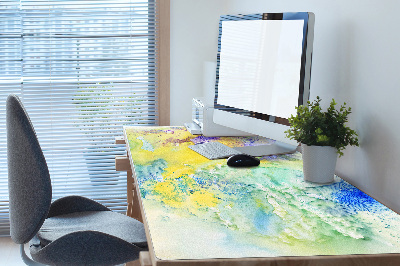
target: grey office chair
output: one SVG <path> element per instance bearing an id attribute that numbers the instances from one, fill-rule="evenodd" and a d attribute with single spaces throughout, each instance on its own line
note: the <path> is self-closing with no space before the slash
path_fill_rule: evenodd
<path id="1" fill-rule="evenodd" d="M 136 220 L 119 213 L 112 212 L 106 207 L 92 200 L 78 196 L 70 196 L 58 199 L 51 204 L 52 194 L 52 188 L 48 168 L 34 129 L 26 112 L 18 96 L 10 95 L 7 100 L 7 139 L 10 221 L 11 227 L 10 231 L 12 240 L 16 243 L 21 245 L 21 255 L 25 263 L 29 265 L 42 265 L 41 263 L 52 265 L 108 265 L 119 264 L 137 259 L 140 251 L 147 250 L 147 243 L 143 224 Z M 25 254 L 24 244 L 30 241 L 30 252 L 34 262 Z"/>

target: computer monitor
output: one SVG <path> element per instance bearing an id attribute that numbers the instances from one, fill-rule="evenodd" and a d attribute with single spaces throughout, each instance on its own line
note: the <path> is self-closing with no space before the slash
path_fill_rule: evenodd
<path id="1" fill-rule="evenodd" d="M 297 147 L 297 142 L 286 138 L 284 131 L 289 128 L 288 118 L 296 112 L 295 107 L 301 105 L 306 104 L 309 98 L 314 25 L 314 14 L 309 12 L 271 13 L 245 15 L 233 15 L 221 16 L 219 37 L 213 121 L 218 124 L 275 140 L 273 145 L 254 146 L 235 148 L 247 154 L 255 156 L 290 153 L 295 151 Z"/>

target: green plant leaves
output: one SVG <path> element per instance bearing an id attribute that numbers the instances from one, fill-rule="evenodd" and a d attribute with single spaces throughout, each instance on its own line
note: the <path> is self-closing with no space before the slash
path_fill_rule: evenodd
<path id="1" fill-rule="evenodd" d="M 296 117 L 292 115 L 289 119 L 290 129 L 285 132 L 287 137 L 307 145 L 322 146 L 331 146 L 337 149 L 339 156 L 343 156 L 343 149 L 348 145 L 359 146 L 357 135 L 357 133 L 345 125 L 348 121 L 348 116 L 351 112 L 351 108 L 347 107 L 345 102 L 337 111 L 336 107 L 337 104 L 333 98 L 326 112 L 322 111 L 320 104 L 321 100 L 317 95 L 316 100 L 312 102 L 308 101 L 308 106 L 302 106 L 296 107 L 297 113 Z"/>

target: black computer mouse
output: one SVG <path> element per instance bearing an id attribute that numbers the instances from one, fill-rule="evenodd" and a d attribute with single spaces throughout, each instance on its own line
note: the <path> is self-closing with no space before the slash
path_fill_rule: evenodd
<path id="1" fill-rule="evenodd" d="M 260 160 L 259 159 L 249 155 L 245 154 L 236 154 L 238 155 L 233 155 L 227 159 L 227 165 L 233 167 L 244 167 L 257 166 L 260 164 Z"/>

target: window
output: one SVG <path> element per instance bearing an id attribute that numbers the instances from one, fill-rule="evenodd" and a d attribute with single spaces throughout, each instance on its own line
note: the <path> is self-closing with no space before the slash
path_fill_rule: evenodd
<path id="1" fill-rule="evenodd" d="M 162 57 L 162 50 L 168 47 L 168 43 L 161 45 L 161 37 L 160 25 L 169 30 L 169 21 L 159 21 L 163 16 L 168 17 L 169 1 L 161 0 L 99 0 L 93 1 L 69 0 L 50 0 L 46 1 L 24 0 L 8 0 L 0 3 L 0 180 L 0 236 L 9 234 L 5 112 L 5 100 L 9 93 L 17 94 L 22 100 L 32 120 L 49 167 L 53 188 L 53 199 L 72 194 L 85 196 L 96 200 L 117 211 L 126 211 L 126 173 L 115 171 L 114 161 L 115 155 L 125 155 L 125 145 L 115 145 L 115 136 L 122 136 L 122 125 L 156 125 L 169 123 L 168 86 L 161 88 L 160 84 L 167 84 L 161 77 L 169 75 L 169 70 L 160 68 L 161 62 L 169 64 L 169 56 Z M 165 13 L 159 12 L 160 8 L 166 9 Z"/>

